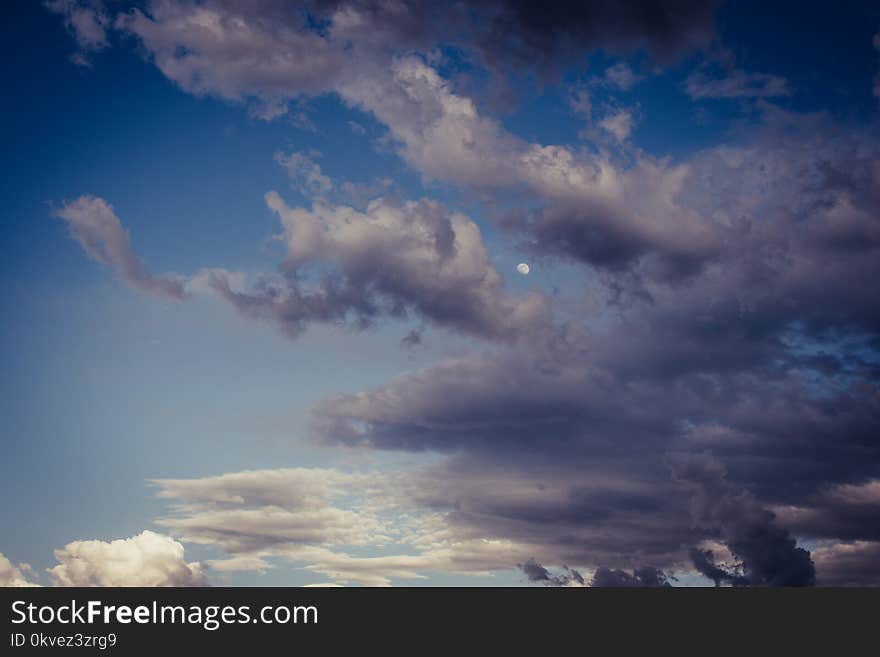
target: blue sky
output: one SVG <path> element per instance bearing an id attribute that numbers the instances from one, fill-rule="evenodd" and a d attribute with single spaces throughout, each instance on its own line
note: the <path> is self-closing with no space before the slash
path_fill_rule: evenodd
<path id="1" fill-rule="evenodd" d="M 877 271 L 879 176 L 876 168 L 880 10 L 865 3 L 692 2 L 662 27 L 641 19 L 640 2 L 622 3 L 624 17 L 578 11 L 559 24 L 498 0 L 475 10 L 471 27 L 453 30 L 420 2 L 403 3 L 412 22 L 400 25 L 370 2 L 340 2 L 326 12 L 311 3 L 59 1 L 15 4 L 3 28 L 5 46 L 2 196 L 2 424 L 2 552 L 13 571 L 38 583 L 113 583 L 102 567 L 128 539 L 162 570 L 160 548 L 183 545 L 182 579 L 138 583 L 394 584 L 650 583 L 645 568 L 681 583 L 877 583 L 878 534 L 877 298 L 862 282 Z M 738 533 L 758 523 L 784 547 L 778 570 L 762 572 L 756 555 L 774 546 L 743 544 Z M 140 261 L 151 280 L 176 281 L 186 293 L 181 301 L 127 278 L 119 262 Z M 342 474 L 326 491 L 311 481 L 317 467 Z M 354 230 L 371 221 L 393 226 L 372 241 Z M 423 262 L 422 232 L 436 230 L 438 249 Z M 305 11 L 327 22 L 321 34 L 300 21 Z M 262 482 L 291 467 L 280 484 L 295 500 Z M 689 504 L 703 495 L 713 500 L 703 518 Z M 90 238 L 109 254 L 102 262 L 84 246 Z M 694 554 L 712 550 L 716 576 Z M 273 211 L 265 195 L 274 189 L 286 205 Z M 129 232 L 129 247 L 114 242 L 116 225 Z M 277 290 L 303 308 L 279 307 Z M 451 262 L 439 244 L 451 230 Z M 528 277 L 515 273 L 519 261 L 532 264 Z M 411 348 L 401 341 L 412 330 L 420 340 Z M 309 238 L 311 224 L 331 237 Z M 216 31 L 199 32 L 206 15 Z M 700 493 L 711 475 L 722 482 Z"/>

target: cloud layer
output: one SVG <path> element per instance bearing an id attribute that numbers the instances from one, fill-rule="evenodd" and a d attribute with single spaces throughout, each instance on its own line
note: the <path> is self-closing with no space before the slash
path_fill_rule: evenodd
<path id="1" fill-rule="evenodd" d="M 316 152 L 280 151 L 275 156 L 307 203 L 294 206 L 273 190 L 264 199 L 281 224 L 282 260 L 275 271 L 249 275 L 214 262 L 186 277 L 154 275 L 136 254 L 110 203 L 84 195 L 55 210 L 85 252 L 134 288 L 173 299 L 208 290 L 246 316 L 271 323 L 293 338 L 317 322 L 362 329 L 387 320 L 416 322 L 403 344 L 417 345 L 425 324 L 480 338 L 482 347 L 431 363 L 369 388 L 325 397 L 308 411 L 313 438 L 327 448 L 430 454 L 423 467 L 382 473 L 286 468 L 153 482 L 172 506 L 159 523 L 180 540 L 218 551 L 217 571 L 266 570 L 282 559 L 340 583 L 383 585 L 439 572 L 478 574 L 518 568 L 529 581 L 550 585 L 665 586 L 687 573 L 724 586 L 876 583 L 880 466 L 880 306 L 874 282 L 880 275 L 880 147 L 875 126 L 840 122 L 827 114 L 789 111 L 773 103 L 797 93 L 783 76 L 701 64 L 677 82 L 678 93 L 694 101 L 747 102 L 750 116 L 721 142 L 671 159 L 638 148 L 639 106 L 593 100 L 599 90 L 624 97 L 646 84 L 647 70 L 620 61 L 566 90 L 571 111 L 586 122 L 581 143 L 545 143 L 516 133 L 450 72 L 438 45 L 483 68 L 491 80 L 528 73 L 547 81 L 563 70 L 558 65 L 601 47 L 612 54 L 646 50 L 651 66 L 708 44 L 713 35 L 712 2 L 584 3 L 557 8 L 496 0 L 437 9 L 433 3 L 355 1 L 297 3 L 164 0 L 114 16 L 111 29 L 135 36 L 160 71 L 187 93 L 242 103 L 266 120 L 283 115 L 291 102 L 332 93 L 348 108 L 369 114 L 386 132 L 381 143 L 426 184 L 447 184 L 479 206 L 501 241 L 568 273 L 565 294 L 511 292 L 494 264 L 477 220 L 427 197 L 403 200 L 387 192 L 389 184 L 347 189 L 318 165 Z M 55 581 L 101 583 L 128 580 L 133 563 L 146 563 L 144 582 L 202 581 L 201 565 L 184 562 L 182 545 L 173 539 L 148 532 L 120 543 L 75 542 L 58 552 Z M 23 577 L 9 564 L 7 580 Z"/>

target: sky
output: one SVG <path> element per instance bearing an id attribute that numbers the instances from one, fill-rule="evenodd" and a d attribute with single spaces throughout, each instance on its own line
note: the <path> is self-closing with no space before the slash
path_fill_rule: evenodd
<path id="1" fill-rule="evenodd" d="M 367 0 L 51 0 L 10 3 L 3 22 L 2 221 L 0 368 L 0 585 L 535 586 L 880 586 L 880 123 L 880 8 L 861 2 L 816 3 L 689 0 L 586 2 Z"/>

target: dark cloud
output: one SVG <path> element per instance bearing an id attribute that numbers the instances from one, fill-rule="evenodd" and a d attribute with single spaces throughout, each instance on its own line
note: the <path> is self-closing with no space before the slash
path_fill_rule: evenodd
<path id="1" fill-rule="evenodd" d="M 563 566 L 563 572 L 559 574 L 553 574 L 544 567 L 533 558 L 523 563 L 516 565 L 526 576 L 530 582 L 540 583 L 549 586 L 567 586 L 571 584 L 584 585 L 584 579 L 582 575 L 576 570 Z"/>
<path id="2" fill-rule="evenodd" d="M 632 573 L 621 570 L 610 569 L 606 567 L 601 567 L 596 570 L 590 583 L 590 587 L 667 587 L 671 586 L 668 575 L 661 570 L 647 566 L 635 569 Z"/>
<path id="3" fill-rule="evenodd" d="M 562 55 L 578 57 L 592 50 L 602 48 L 618 54 L 643 49 L 665 60 L 693 48 L 707 45 L 714 33 L 714 11 L 721 2 L 714 0 L 663 0 L 655 3 L 643 0 L 564 2 L 545 3 L 534 0 L 484 0 L 439 4 L 423 0 L 406 0 L 392 4 L 375 0 L 320 0 L 309 5 L 316 14 L 328 18 L 335 12 L 355 11 L 380 30 L 392 31 L 398 42 L 407 45 L 418 43 L 429 45 L 450 44 L 479 53 L 489 65 L 533 70 L 560 63 Z"/>
<path id="4" fill-rule="evenodd" d="M 716 563 L 714 554 L 712 550 L 702 549 L 694 547 L 690 550 L 689 554 L 694 568 L 701 574 L 707 578 L 715 582 L 716 587 L 726 583 L 733 586 L 746 586 L 750 584 L 748 578 L 732 569 L 726 569 L 720 566 Z"/>
<path id="5" fill-rule="evenodd" d="M 646 566 L 638 567 L 631 572 L 600 566 L 595 571 L 589 583 L 589 587 L 671 587 L 669 576 L 661 570 Z M 530 559 L 518 565 L 530 582 L 556 587 L 569 586 L 583 586 L 587 585 L 584 577 L 576 570 L 563 565 L 561 573 L 553 573 L 534 559 Z"/>
<path id="6" fill-rule="evenodd" d="M 875 479 L 862 483 L 855 483 L 830 486 L 801 497 L 789 504 L 779 506 L 776 510 L 777 516 L 793 531 L 799 535 L 817 539 L 837 539 L 845 541 L 880 541 L 880 525 L 877 521 L 880 516 L 880 479 Z"/>
<path id="7" fill-rule="evenodd" d="M 709 552 L 697 550 L 691 552 L 695 568 L 717 583 L 724 581 L 740 585 L 763 586 L 813 586 L 816 580 L 815 568 L 808 551 L 797 546 L 795 540 L 787 530 L 776 525 L 774 514 L 766 509 L 748 492 L 735 490 L 727 481 L 725 469 L 717 460 L 705 455 L 690 455 L 673 461 L 673 475 L 677 481 L 687 486 L 692 492 L 692 515 L 695 523 L 710 530 L 717 530 L 721 540 L 740 563 L 736 573 L 724 570 L 714 564 Z"/>
<path id="8" fill-rule="evenodd" d="M 627 0 L 620 2 L 589 1 L 548 3 L 535 0 L 484 0 L 477 4 L 486 10 L 490 28 L 480 41 L 488 57 L 522 62 L 550 60 L 561 55 L 582 53 L 589 49 L 604 48 L 617 53 L 643 48 L 662 57 L 674 56 L 690 48 L 707 45 L 713 33 L 713 12 L 720 3 L 713 0 L 673 0 L 658 2 Z"/>

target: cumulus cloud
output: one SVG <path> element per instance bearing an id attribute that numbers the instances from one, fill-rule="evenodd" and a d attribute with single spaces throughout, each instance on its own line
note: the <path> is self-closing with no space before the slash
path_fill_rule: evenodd
<path id="1" fill-rule="evenodd" d="M 26 573 L 30 573 L 32 568 L 27 564 L 14 564 L 4 555 L 0 552 L 0 587 L 34 587 L 39 585 L 28 580 Z"/>
<path id="2" fill-rule="evenodd" d="M 74 541 L 55 551 L 55 557 L 59 563 L 48 570 L 54 584 L 60 586 L 207 586 L 207 579 L 201 565 L 197 562 L 189 563 L 185 562 L 183 545 L 167 536 L 147 530 L 130 538 L 110 541 L 90 540 Z"/>
<path id="3" fill-rule="evenodd" d="M 256 291 L 237 292 L 218 274 L 211 283 L 218 293 L 245 314 L 273 321 L 289 334 L 296 335 L 311 321 L 345 322 L 351 317 L 356 326 L 365 327 L 381 316 L 405 317 L 410 313 L 437 325 L 449 327 L 482 337 L 510 338 L 548 320 L 549 308 L 546 298 L 537 293 L 518 297 L 504 295 L 502 277 L 490 262 L 477 225 L 461 213 L 452 213 L 439 203 L 427 200 L 400 202 L 380 198 L 369 203 L 364 213 L 347 206 L 332 206 L 316 201 L 311 210 L 291 207 L 275 192 L 268 193 L 265 200 L 282 222 L 287 250 L 282 279 L 264 281 Z M 313 289 L 300 283 L 309 265 L 328 264 L 330 271 Z"/>
<path id="4" fill-rule="evenodd" d="M 66 201 L 58 208 L 54 210 L 54 214 L 66 222 L 72 238 L 77 241 L 89 257 L 102 264 L 111 267 L 120 278 L 133 287 L 148 292 L 175 299 L 182 299 L 184 295 L 184 286 L 182 281 L 174 277 L 153 275 L 132 249 L 128 232 L 122 225 L 112 206 L 102 198 L 86 195 L 70 201 Z"/>

